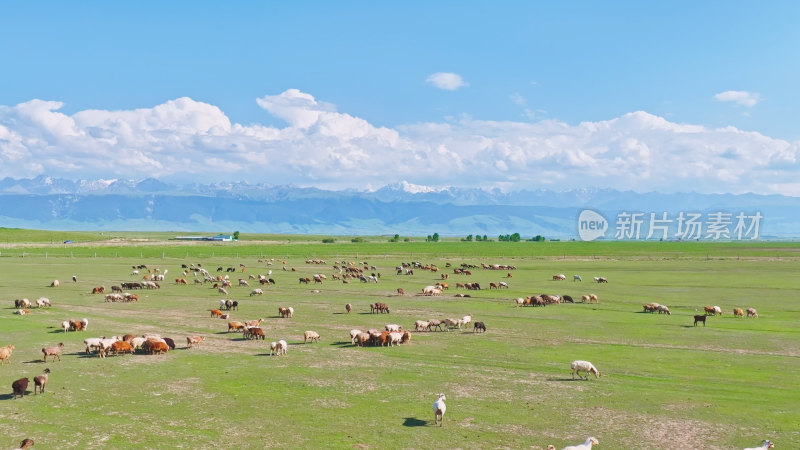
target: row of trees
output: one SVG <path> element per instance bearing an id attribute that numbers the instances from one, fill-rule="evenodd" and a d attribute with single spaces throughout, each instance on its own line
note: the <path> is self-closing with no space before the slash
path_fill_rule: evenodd
<path id="1" fill-rule="evenodd" d="M 501 242 L 521 242 L 521 237 L 519 233 L 512 233 L 514 234 L 499 235 L 497 240 Z M 460 240 L 468 242 L 475 241 L 489 241 L 487 235 L 474 235 L 471 234 Z M 437 233 L 434 233 L 426 237 L 426 242 L 439 242 L 441 236 Z M 544 236 L 538 235 L 528 240 L 535 242 L 545 240 Z M 399 234 L 395 234 L 392 238 L 389 239 L 389 242 L 399 242 L 401 238 Z M 351 238 L 351 242 L 356 243 L 364 242 L 364 239 L 360 237 Z M 235 231 L 233 234 L 233 239 L 238 240 L 240 235 L 240 231 Z M 332 238 L 325 238 L 322 243 L 332 243 L 336 241 Z M 404 242 L 411 242 L 410 238 L 407 237 L 402 239 Z"/>
<path id="2" fill-rule="evenodd" d="M 488 239 L 487 235 L 482 235 L 484 236 L 479 235 L 475 235 L 474 240 L 477 241 L 488 241 Z M 462 241 L 470 242 L 473 241 L 473 235 L 470 234 L 465 238 L 462 239 Z"/>
<path id="3" fill-rule="evenodd" d="M 512 233 L 514 234 L 499 235 L 497 240 L 501 242 L 519 242 L 522 240 L 519 233 Z M 472 242 L 473 240 L 477 242 L 484 241 L 490 241 L 487 235 L 473 235 L 471 234 L 460 240 L 466 242 Z M 392 242 L 400 242 L 401 240 L 405 242 L 410 242 L 411 238 L 407 237 L 403 238 L 398 234 L 396 234 L 387 241 Z M 439 242 L 441 236 L 437 233 L 435 233 L 426 237 L 426 242 Z M 544 236 L 538 235 L 526 241 L 533 242 L 545 241 Z M 363 238 L 359 237 L 351 238 L 351 242 L 355 243 L 366 242 Z M 322 240 L 325 243 L 332 243 L 336 241 L 332 238 L 326 238 Z"/>
<path id="4" fill-rule="evenodd" d="M 522 240 L 519 233 L 512 233 L 514 234 L 499 235 L 497 240 L 501 242 L 519 242 Z M 474 235 L 474 238 L 471 234 L 460 240 L 468 242 L 475 241 L 489 241 L 488 237 L 484 234 L 483 236 L 479 235 Z M 539 242 L 545 240 L 544 236 L 538 235 L 526 241 L 533 242 Z"/>

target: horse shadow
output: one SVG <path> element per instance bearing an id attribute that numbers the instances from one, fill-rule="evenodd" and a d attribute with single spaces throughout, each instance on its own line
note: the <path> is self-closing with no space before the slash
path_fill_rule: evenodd
<path id="1" fill-rule="evenodd" d="M 352 345 L 351 341 L 339 341 L 335 342 L 332 342 L 328 345 L 337 346 Z"/>
<path id="2" fill-rule="evenodd" d="M 11 394 L 0 394 L 0 401 L 3 400 L 10 400 L 14 398 L 14 394 L 13 393 Z M 25 391 L 27 392 L 25 393 L 29 395 L 29 391 Z"/>
<path id="3" fill-rule="evenodd" d="M 404 419 L 403 426 L 408 427 L 414 427 L 427 426 L 428 422 L 427 421 L 411 417 L 407 417 L 405 418 Z"/>
<path id="4" fill-rule="evenodd" d="M 574 378 L 547 378 L 547 381 L 553 381 L 566 382 L 585 381 L 587 381 L 581 378 L 576 379 Z"/>

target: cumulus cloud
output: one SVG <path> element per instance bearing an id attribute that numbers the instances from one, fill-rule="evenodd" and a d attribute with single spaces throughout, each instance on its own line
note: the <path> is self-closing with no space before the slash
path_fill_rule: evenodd
<path id="1" fill-rule="evenodd" d="M 553 119 L 532 122 L 475 120 L 467 115 L 439 122 L 419 123 L 391 128 L 375 126 L 362 118 L 338 111 L 335 106 L 295 89 L 256 99 L 266 113 L 285 121 L 285 127 L 234 124 L 217 106 L 182 97 L 150 108 L 118 111 L 87 110 L 68 115 L 60 102 L 33 100 L 13 106 L 0 106 L 0 177 L 32 177 L 44 175 L 78 179 L 138 179 L 156 177 L 175 182 L 243 180 L 274 184 L 364 189 L 405 180 L 418 185 L 500 187 L 504 189 L 567 189 L 590 186 L 647 191 L 743 192 L 797 194 L 797 181 L 800 170 L 800 144 L 728 127 L 717 129 L 678 123 L 641 111 L 602 121 L 569 124 Z"/>
<path id="2" fill-rule="evenodd" d="M 717 101 L 726 102 L 732 102 L 742 106 L 752 107 L 761 101 L 759 94 L 745 91 L 737 91 L 731 90 L 718 93 L 714 97 Z"/>
<path id="3" fill-rule="evenodd" d="M 443 72 L 438 72 L 430 75 L 425 81 L 437 88 L 445 90 L 456 90 L 469 84 L 465 83 L 461 76 L 455 73 Z"/>
<path id="4" fill-rule="evenodd" d="M 303 128 L 307 128 L 315 123 L 324 112 L 335 112 L 335 108 L 333 105 L 319 102 L 311 95 L 300 91 L 296 89 L 289 89 L 278 95 L 272 96 L 267 96 L 257 99 L 258 105 L 269 112 L 274 116 L 279 118 L 285 121 L 294 127 Z"/>

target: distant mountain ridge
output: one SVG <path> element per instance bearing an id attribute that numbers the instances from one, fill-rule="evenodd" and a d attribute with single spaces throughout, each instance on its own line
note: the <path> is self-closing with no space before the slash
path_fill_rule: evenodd
<path id="1" fill-rule="evenodd" d="M 620 212 L 657 213 L 668 212 L 671 218 L 682 212 L 748 214 L 759 212 L 763 217 L 759 237 L 792 238 L 800 236 L 796 225 L 800 219 L 800 198 L 776 195 L 739 194 L 645 193 L 607 189 L 581 189 L 558 191 L 541 189 L 506 192 L 495 189 L 447 187 L 435 188 L 402 182 L 388 185 L 373 191 L 344 190 L 340 191 L 241 182 L 177 185 L 150 178 L 142 180 L 71 180 L 41 176 L 30 179 L 0 179 L 0 226 L 43 229 L 84 230 L 121 230 L 230 231 L 269 233 L 301 233 L 354 235 L 381 234 L 462 236 L 480 234 L 495 238 L 500 234 L 519 233 L 524 237 L 539 235 L 563 239 L 577 238 L 577 219 L 582 209 L 592 209 L 604 215 L 612 229 Z"/>

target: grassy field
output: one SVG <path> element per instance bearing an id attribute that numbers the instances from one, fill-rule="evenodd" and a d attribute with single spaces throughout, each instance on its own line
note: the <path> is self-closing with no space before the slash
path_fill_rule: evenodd
<path id="1" fill-rule="evenodd" d="M 754 446 L 767 437 L 779 448 L 800 448 L 800 300 L 796 298 L 799 243 L 665 243 L 559 242 L 537 243 L 388 242 L 381 236 L 356 245 L 341 237 L 331 245 L 309 236 L 252 236 L 232 244 L 188 244 L 165 240 L 176 234 L 66 233 L 0 230 L 0 306 L 0 345 L 16 346 L 9 363 L 0 365 L 0 447 L 16 446 L 25 436 L 36 439 L 36 448 L 475 448 L 560 448 L 596 436 L 602 449 L 724 449 Z M 175 285 L 183 263 L 199 263 L 216 275 L 216 267 L 248 267 L 232 275 L 234 279 L 271 270 L 276 283 L 261 296 L 249 297 L 249 288 L 233 287 L 228 297 L 241 303 L 234 320 L 263 318 L 267 341 L 243 341 L 240 334 L 227 333 L 227 321 L 208 317 L 222 296 L 208 285 Z M 488 326 L 485 335 L 463 331 L 414 333 L 410 344 L 391 348 L 358 348 L 350 345 L 349 329 L 382 328 L 388 322 L 410 328 L 417 319 L 460 317 L 468 313 Z M 179 348 L 163 356 L 127 355 L 103 359 L 83 354 L 83 338 L 152 332 L 175 338 Z M 102 296 L 90 294 L 92 287 L 137 280 L 130 267 L 140 264 L 169 271 L 161 289 L 140 291 L 139 303 L 105 303 Z M 332 281 L 336 260 L 369 262 L 382 274 L 379 284 Z M 538 308 L 516 308 L 512 299 L 540 293 L 600 296 L 599 304 L 564 304 Z M 52 370 L 46 394 L 12 400 L 10 385 L 17 377 L 38 375 L 46 366 Z M 14 298 L 48 296 L 55 306 L 22 317 L 12 314 Z M 455 276 L 444 264 L 514 264 L 513 279 L 500 271 L 476 269 L 470 277 Z M 572 381 L 568 365 L 575 359 L 590 359 L 603 375 L 598 379 Z M 692 315 L 705 305 L 720 305 L 726 314 L 708 319 L 707 327 L 692 327 Z M 437 264 L 440 273 L 417 270 L 414 276 L 396 275 L 394 266 L 411 261 Z M 451 288 L 440 298 L 412 294 L 439 279 L 446 272 Z M 433 427 L 432 405 L 438 392 L 446 393 L 448 409 L 443 427 Z M 42 363 L 40 348 L 65 343 L 62 361 Z M 89 318 L 89 331 L 64 333 L 59 327 L 62 320 Z M 654 301 L 670 306 L 672 316 L 642 313 L 641 303 Z M 282 338 L 290 343 L 287 357 L 269 356 L 268 342 Z M 755 307 L 759 319 L 736 319 L 731 314 L 733 307 Z M 328 281 L 318 285 L 298 284 L 298 277 L 326 273 Z M 392 307 L 389 315 L 370 314 L 368 305 L 380 300 Z M 476 292 L 453 288 L 457 281 L 479 281 L 484 289 Z M 304 330 L 315 330 L 323 337 L 319 344 L 302 343 Z M 183 348 L 189 334 L 207 337 L 198 348 Z M 294 319 L 278 319 L 278 306 L 294 306 Z M 488 290 L 489 282 L 507 281 L 511 289 Z M 326 265 L 305 264 L 308 258 L 326 258 Z M 608 277 L 609 284 L 591 283 L 593 275 Z M 554 273 L 567 273 L 568 281 L 551 281 Z M 355 311 L 345 315 L 344 304 L 352 303 Z M 572 274 L 581 274 L 584 282 L 571 282 Z M 47 287 L 54 278 L 62 282 L 58 288 Z M 411 295 L 395 295 L 400 286 Z"/>

